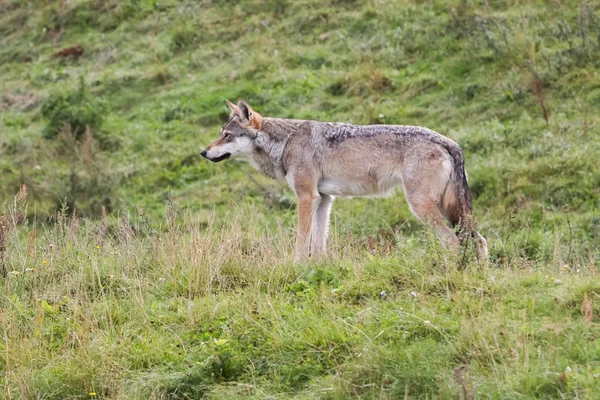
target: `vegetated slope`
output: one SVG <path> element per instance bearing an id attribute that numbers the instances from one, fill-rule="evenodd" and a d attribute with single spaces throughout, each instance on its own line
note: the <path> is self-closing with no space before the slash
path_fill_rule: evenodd
<path id="1" fill-rule="evenodd" d="M 6 376 L 0 382 L 5 398 L 222 399 L 255 398 L 299 399 L 498 398 L 568 398 L 595 399 L 600 388 L 600 306 L 600 278 L 594 265 L 563 266 L 521 258 L 504 267 L 470 264 L 463 272 L 433 240 L 403 240 L 399 247 L 371 241 L 366 252 L 362 238 L 350 236 L 332 241 L 329 260 L 292 265 L 288 230 L 282 227 L 265 232 L 253 207 L 244 207 L 230 214 L 227 223 L 192 224 L 190 217 L 167 209 L 167 229 L 163 232 L 141 222 L 132 230 L 131 221 L 123 218 L 112 233 L 106 220 L 98 223 L 64 216 L 46 230 L 20 224 L 6 235 L 9 276 L 2 278 L 0 364 Z M 22 194 L 11 214 L 16 219 L 25 212 Z"/>
<path id="2" fill-rule="evenodd" d="M 0 2 L 0 202 L 10 205 L 23 182 L 29 186 L 28 209 L 3 210 L 0 251 L 9 273 L 2 281 L 2 357 L 4 397 L 81 398 L 91 393 L 109 398 L 224 398 L 255 397 L 348 398 L 449 397 L 465 389 L 464 397 L 593 397 L 599 382 L 598 282 L 600 186 L 598 108 L 600 104 L 600 6 L 597 2 L 461 1 L 128 1 L 97 0 L 60 2 Z M 285 185 L 259 177 L 249 166 L 231 162 L 210 165 L 198 152 L 216 137 L 228 111 L 223 100 L 243 97 L 263 115 L 351 122 L 425 125 L 452 138 L 463 146 L 479 225 L 490 244 L 492 264 L 485 268 L 471 264 L 461 273 L 414 220 L 401 197 L 335 202 L 331 261 L 292 266 L 289 259 L 294 224 L 293 197 Z M 33 224 L 11 226 L 25 214 Z M 77 216 L 91 217 L 100 221 L 81 221 Z M 52 215 L 50 226 L 38 224 Z"/>
<path id="3" fill-rule="evenodd" d="M 531 226 L 527 252 L 551 255 L 557 225 L 566 226 L 563 208 L 568 206 L 576 235 L 586 240 L 597 240 L 600 176 L 597 166 L 598 137 L 600 11 L 597 3 L 572 1 L 555 3 L 496 1 L 489 2 L 439 1 L 423 4 L 407 1 L 279 1 L 275 2 L 79 1 L 51 4 L 10 2 L 2 3 L 0 61 L 2 92 L 1 147 L 2 197 L 9 200 L 23 182 L 28 183 L 40 219 L 65 203 L 85 215 L 99 215 L 102 205 L 114 213 L 124 204 L 144 208 L 147 215 L 161 210 L 170 189 L 177 203 L 205 215 L 214 207 L 223 210 L 250 198 L 259 210 L 273 210 L 288 217 L 292 194 L 280 184 L 246 177 L 252 168 L 231 162 L 213 165 L 200 159 L 199 151 L 216 137 L 227 112 L 223 99 L 243 97 L 264 115 L 366 123 L 416 124 L 428 126 L 458 141 L 465 150 L 470 183 L 475 195 L 476 213 L 488 237 L 505 237 L 508 220 L 515 227 Z M 335 215 L 344 221 L 344 229 L 372 231 L 400 227 L 405 231 L 417 227 L 401 198 L 337 202 Z M 81 127 L 90 122 L 93 141 L 86 148 L 57 134 L 65 122 Z M 81 46 L 84 54 L 59 57 L 57 51 Z"/>

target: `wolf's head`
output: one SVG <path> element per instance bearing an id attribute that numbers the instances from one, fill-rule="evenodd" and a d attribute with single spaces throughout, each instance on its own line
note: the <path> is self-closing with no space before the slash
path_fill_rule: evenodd
<path id="1" fill-rule="evenodd" d="M 212 162 L 218 162 L 231 157 L 234 158 L 238 157 L 243 158 L 247 156 L 252 152 L 254 139 L 256 139 L 258 132 L 262 126 L 262 117 L 251 108 L 243 99 L 239 99 L 237 106 L 226 99 L 226 103 L 231 110 L 231 114 L 229 118 L 222 128 L 221 133 L 218 139 L 202 150 L 201 155 Z"/>

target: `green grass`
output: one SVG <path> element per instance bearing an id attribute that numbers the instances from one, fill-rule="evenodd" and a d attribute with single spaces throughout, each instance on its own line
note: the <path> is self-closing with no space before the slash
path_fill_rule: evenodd
<path id="1" fill-rule="evenodd" d="M 592 1 L 359 1 L 345 0 L 211 1 L 81 0 L 62 2 L 0 2 L 0 200 L 5 218 L 4 238 L 7 251 L 0 250 L 10 274 L 1 281 L 3 395 L 7 398 L 89 398 L 92 391 L 100 398 L 449 398 L 463 396 L 461 381 L 476 398 L 595 398 L 600 380 L 599 316 L 600 216 L 600 127 L 600 4 Z M 487 267 L 471 264 L 462 272 L 413 217 L 402 198 L 338 200 L 334 206 L 330 260 L 295 265 L 290 261 L 295 222 L 294 197 L 286 185 L 259 177 L 250 166 L 234 162 L 211 164 L 203 161 L 198 152 L 215 138 L 228 111 L 223 99 L 243 97 L 262 115 L 335 121 L 425 125 L 457 141 L 463 147 L 479 225 L 490 246 L 491 262 Z M 80 44 L 85 50 L 80 58 L 55 58 L 55 52 Z M 28 208 L 12 202 L 23 182 L 29 187 Z M 592 309 L 591 322 L 582 315 Z"/>
<path id="2" fill-rule="evenodd" d="M 367 250 L 357 237 L 333 241 L 329 260 L 292 264 L 288 228 L 267 229 L 249 208 L 232 213 L 227 223 L 200 224 L 188 215 L 168 211 L 169 219 L 157 230 L 123 217 L 109 231 L 107 222 L 73 220 L 64 215 L 52 227 L 34 229 L 20 224 L 6 236 L 9 275 L 2 281 L 2 364 L 6 379 L 2 384 L 6 398 L 88 398 L 91 391 L 99 398 L 340 398 L 451 398 L 465 386 L 469 397 L 486 398 L 593 398 L 600 388 L 600 323 L 600 279 L 594 266 L 573 268 L 521 258 L 506 267 L 471 264 L 463 271 L 431 238 L 421 241 L 402 236 L 403 246 L 393 249 L 384 240 Z M 18 238 L 37 235 L 39 244 Z"/>

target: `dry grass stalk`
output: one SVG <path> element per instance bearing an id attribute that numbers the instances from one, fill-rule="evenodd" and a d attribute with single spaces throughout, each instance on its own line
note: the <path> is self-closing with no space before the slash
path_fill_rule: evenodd
<path id="1" fill-rule="evenodd" d="M 108 221 L 106 208 L 102 206 L 102 217 L 100 227 L 97 236 L 97 247 L 102 247 L 107 237 L 108 233 L 109 226 Z"/>
<path id="2" fill-rule="evenodd" d="M 131 224 L 128 210 L 123 202 L 121 210 L 121 218 L 119 226 L 119 234 L 126 242 L 135 236 L 135 232 Z"/>
<path id="3" fill-rule="evenodd" d="M 0 216 L 0 273 L 3 277 L 7 275 L 8 272 L 6 264 L 6 235 L 8 228 L 8 219 L 4 216 Z"/>
<path id="4" fill-rule="evenodd" d="M 28 252 L 29 256 L 34 258 L 38 255 L 37 254 L 36 238 L 37 236 L 35 228 L 34 226 L 31 231 L 28 235 Z"/>
<path id="5" fill-rule="evenodd" d="M 80 225 L 76 213 L 77 209 L 73 209 L 73 211 L 71 215 L 71 222 L 70 231 L 74 241 Z"/>
<path id="6" fill-rule="evenodd" d="M 542 111 L 545 122 L 549 127 L 549 112 L 546 103 L 545 96 L 544 83 L 535 72 L 532 72 L 532 76 L 529 85 L 530 89 L 534 95 L 538 104 Z"/>
<path id="7" fill-rule="evenodd" d="M 6 260 L 7 246 L 7 238 L 10 231 L 18 224 L 25 220 L 27 207 L 26 202 L 28 191 L 27 185 L 23 184 L 15 198 L 13 207 L 9 209 L 9 215 L 0 216 L 0 276 L 6 276 L 8 272 Z"/>
<path id="8" fill-rule="evenodd" d="M 593 315 L 593 304 L 591 299 L 586 292 L 585 294 L 584 292 L 584 297 L 581 308 L 581 311 L 584 318 L 585 324 L 588 327 L 590 327 L 592 323 Z"/>

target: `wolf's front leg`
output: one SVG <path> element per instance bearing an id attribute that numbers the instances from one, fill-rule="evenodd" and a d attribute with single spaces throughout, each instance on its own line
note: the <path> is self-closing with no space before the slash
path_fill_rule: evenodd
<path id="1" fill-rule="evenodd" d="M 310 168 L 305 166 L 306 162 L 299 160 L 294 164 L 302 166 L 290 170 L 286 178 L 289 184 L 296 193 L 298 204 L 297 210 L 298 214 L 298 231 L 296 245 L 296 262 L 310 254 L 310 239 L 313 219 L 313 215 L 321 199 L 317 187 L 318 181 L 316 172 Z"/>
<path id="2" fill-rule="evenodd" d="M 326 244 L 328 235 L 331 209 L 334 200 L 334 196 L 320 193 L 321 199 L 314 213 L 311 237 L 311 256 L 315 256 L 324 255 L 326 251 Z"/>
<path id="3" fill-rule="evenodd" d="M 312 230 L 313 215 L 320 201 L 320 196 L 317 194 L 298 194 L 298 231 L 296 245 L 296 261 L 299 261 L 310 254 L 311 229 Z"/>

